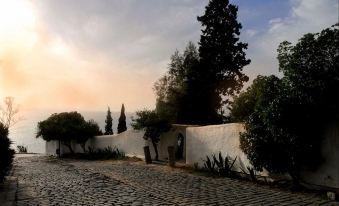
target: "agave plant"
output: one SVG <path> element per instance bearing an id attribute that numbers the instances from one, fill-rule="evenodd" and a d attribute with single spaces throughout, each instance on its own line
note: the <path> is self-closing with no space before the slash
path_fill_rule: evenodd
<path id="1" fill-rule="evenodd" d="M 253 167 L 247 166 L 245 169 L 245 166 L 239 157 L 239 163 L 240 167 L 239 167 L 242 172 L 247 176 L 248 176 L 249 180 L 254 182 L 257 181 L 256 172 L 256 171 Z"/>
<path id="2" fill-rule="evenodd" d="M 208 157 L 210 156 L 206 156 L 206 161 L 204 161 L 204 165 L 205 169 L 209 170 L 210 172 L 214 174 L 215 172 L 216 174 L 215 163 L 216 162 L 212 162 L 210 158 Z"/>
<path id="3" fill-rule="evenodd" d="M 206 156 L 206 159 L 204 164 L 205 168 L 209 170 L 211 173 L 216 174 L 220 176 L 224 176 L 228 177 L 233 175 L 233 173 L 232 169 L 236 161 L 237 157 L 233 159 L 227 155 L 226 154 L 225 159 L 222 155 L 220 151 L 217 159 L 216 155 L 212 155 L 212 159 L 208 156 Z"/>

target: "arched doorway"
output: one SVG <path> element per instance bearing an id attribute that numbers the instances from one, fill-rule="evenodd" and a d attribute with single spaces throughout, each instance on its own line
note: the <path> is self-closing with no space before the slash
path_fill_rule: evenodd
<path id="1" fill-rule="evenodd" d="M 184 137 L 180 132 L 177 137 L 177 148 L 175 156 L 177 160 L 179 160 L 183 159 L 184 145 Z"/>

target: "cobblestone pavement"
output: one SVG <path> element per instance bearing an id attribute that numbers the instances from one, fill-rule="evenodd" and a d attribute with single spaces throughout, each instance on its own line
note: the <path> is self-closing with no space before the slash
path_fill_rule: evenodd
<path id="1" fill-rule="evenodd" d="M 32 157 L 16 157 L 15 162 L 14 173 L 18 178 L 18 190 L 16 195 L 17 205 L 139 205 L 259 205 L 338 205 L 337 203 L 328 201 L 311 194 L 296 194 L 250 183 L 226 178 L 212 178 L 192 175 L 177 169 L 170 169 L 163 166 L 145 165 L 141 162 L 114 161 L 92 161 L 60 160 L 48 157 L 38 156 Z"/>

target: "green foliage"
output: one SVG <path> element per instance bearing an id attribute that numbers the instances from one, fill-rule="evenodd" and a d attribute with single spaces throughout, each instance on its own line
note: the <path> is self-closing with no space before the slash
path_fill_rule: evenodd
<path id="1" fill-rule="evenodd" d="M 18 152 L 21 153 L 27 153 L 27 147 L 22 145 L 17 145 Z"/>
<path id="2" fill-rule="evenodd" d="M 276 172 L 280 173 L 287 172 L 297 181 L 300 168 L 307 166 L 314 169 L 321 161 L 320 147 L 324 132 L 328 125 L 339 120 L 339 50 L 338 46 L 339 36 L 338 24 L 317 34 L 307 34 L 294 46 L 287 42 L 281 43 L 278 49 L 278 57 L 280 69 L 284 75 L 281 79 L 273 76 L 265 77 L 258 77 L 247 90 L 235 99 L 231 114 L 232 120 L 245 121 L 245 131 L 240 138 L 241 148 L 247 155 L 256 170 L 260 171 L 264 168 L 271 172 Z"/>
<path id="3" fill-rule="evenodd" d="M 0 183 L 3 182 L 5 176 L 7 175 L 12 163 L 14 155 L 14 150 L 10 149 L 11 142 L 8 137 L 8 127 L 1 123 L 0 124 Z"/>
<path id="4" fill-rule="evenodd" d="M 94 150 L 94 149 L 90 147 L 88 149 L 88 153 L 84 155 L 86 159 L 94 160 L 103 159 L 115 159 L 113 160 L 124 159 L 125 157 L 125 153 L 122 151 L 121 151 L 116 147 L 113 148 L 109 146 L 107 148 L 101 149 Z"/>
<path id="5" fill-rule="evenodd" d="M 154 87 L 157 97 L 156 107 L 156 111 L 163 116 L 167 116 L 172 122 L 181 123 L 186 123 L 191 124 L 196 123 L 198 118 L 194 118 L 199 114 L 194 106 L 198 102 L 194 101 L 197 98 L 195 97 L 198 91 L 190 90 L 192 86 L 192 80 L 196 72 L 199 61 L 199 55 L 196 46 L 191 42 L 189 42 L 186 47 L 183 53 L 176 51 L 171 57 L 171 61 L 169 65 L 169 69 L 167 73 L 155 83 Z"/>
<path id="6" fill-rule="evenodd" d="M 160 141 L 160 137 L 162 133 L 169 131 L 171 127 L 169 120 L 162 116 L 154 110 L 148 110 L 144 109 L 146 110 L 138 111 L 136 113 L 137 117 L 136 119 L 132 119 L 133 123 L 131 124 L 133 128 L 139 130 L 145 130 L 144 139 L 149 140 L 151 141 L 155 150 L 156 155 L 155 159 L 158 160 L 158 153 L 157 146 L 156 144 Z"/>
<path id="7" fill-rule="evenodd" d="M 125 109 L 124 104 L 122 104 L 121 113 L 119 118 L 118 129 L 117 127 L 118 134 L 123 132 L 127 130 L 126 121 Z"/>
<path id="8" fill-rule="evenodd" d="M 91 138 L 98 135 L 102 135 L 102 131 L 101 131 L 99 126 L 94 120 L 90 120 L 88 121 L 83 123 L 83 126 L 80 132 L 75 138 L 76 143 L 80 144 L 80 145 L 85 153 L 86 152 L 85 147 L 86 142 Z"/>
<path id="9" fill-rule="evenodd" d="M 233 159 L 226 155 L 225 158 L 222 156 L 221 152 L 219 152 L 218 158 L 214 155 L 210 156 L 212 157 L 206 156 L 206 160 L 204 160 L 204 165 L 205 169 L 206 169 L 213 174 L 215 174 L 219 176 L 228 177 L 234 176 L 232 175 L 234 174 L 232 170 L 232 169 L 236 161 L 237 157 Z"/>
<path id="10" fill-rule="evenodd" d="M 170 117 L 172 122 L 184 124 L 196 124 L 200 125 L 215 124 L 223 123 L 223 106 L 229 102 L 226 97 L 240 91 L 244 82 L 248 81 L 248 77 L 242 73 L 243 67 L 250 63 L 250 60 L 246 59 L 244 50 L 247 50 L 247 44 L 240 42 L 239 39 L 241 24 L 237 20 L 237 7 L 224 0 L 211 0 L 207 6 L 203 16 L 198 17 L 198 21 L 201 22 L 203 28 L 198 50 L 192 42 L 189 42 L 183 53 L 177 51 L 172 55 L 168 73 L 160 79 L 155 85 L 157 100 L 156 111 Z"/>
<path id="11" fill-rule="evenodd" d="M 206 7 L 204 16 L 198 17 L 198 21 L 203 25 L 202 33 L 199 44 L 200 67 L 200 85 L 205 86 L 199 91 L 205 93 L 204 97 L 207 102 L 201 110 L 208 110 L 204 112 L 209 115 L 206 117 L 209 118 L 208 122 L 215 123 L 222 119 L 218 118 L 215 113 L 222 108 L 223 105 L 229 103 L 228 99 L 223 100 L 223 97 L 238 93 L 242 87 L 244 82 L 248 81 L 248 77 L 244 74 L 242 72 L 243 67 L 249 64 L 250 60 L 246 58 L 245 50 L 247 49 L 247 44 L 239 41 L 241 25 L 237 20 L 237 14 L 238 10 L 237 6 L 230 4 L 228 0 L 211 0 Z"/>
<path id="12" fill-rule="evenodd" d="M 106 117 L 105 124 L 106 122 L 105 129 L 105 133 L 103 134 L 108 135 L 112 135 L 113 133 L 113 128 L 112 130 L 113 122 L 113 117 L 112 119 L 110 108 L 108 107 L 107 115 Z"/>
<path id="13" fill-rule="evenodd" d="M 239 95 L 235 97 L 233 102 L 231 105 L 230 120 L 234 122 L 244 122 L 254 111 L 264 109 L 267 104 L 270 104 L 271 100 L 276 97 L 279 93 L 281 89 L 282 85 L 281 80 L 277 77 L 273 75 L 269 76 L 259 76 L 255 80 L 254 78 L 252 85 Z"/>
<path id="14" fill-rule="evenodd" d="M 96 135 L 101 135 L 102 133 L 100 130 L 98 125 L 92 120 L 86 122 L 82 115 L 77 112 L 63 112 L 65 113 L 53 114 L 45 120 L 38 123 L 38 129 L 36 137 L 40 137 L 47 141 L 54 140 L 59 140 L 63 144 L 68 147 L 71 153 L 74 153 L 71 144 L 72 140 L 80 144 L 84 147 L 84 143 L 90 138 Z"/>

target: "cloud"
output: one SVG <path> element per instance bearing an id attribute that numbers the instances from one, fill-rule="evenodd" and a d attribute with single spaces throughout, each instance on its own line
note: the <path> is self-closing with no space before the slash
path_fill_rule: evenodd
<path id="1" fill-rule="evenodd" d="M 7 41 L 18 42 L 14 49 L 10 43 L 0 48 L 0 76 L 1 96 L 9 95 L 14 96 L 27 108 L 65 109 L 78 108 L 85 110 L 99 110 L 109 105 L 114 109 L 119 110 L 122 102 L 132 111 L 146 107 L 150 108 L 154 107 L 155 99 L 152 89 L 153 84 L 166 69 L 169 58 L 176 48 L 180 49 L 190 40 L 196 40 L 199 36 L 199 26 L 195 16 L 203 10 L 203 2 L 174 0 L 163 2 L 155 0 L 144 2 L 134 0 L 124 1 L 93 1 L 89 0 L 77 1 L 50 1 L 28 1 L 31 5 L 27 11 L 32 14 L 34 21 L 30 21 L 30 28 L 20 27 L 20 37 L 12 39 L 14 32 L 7 35 L 7 39 L 0 38 L 0 41 L 9 42 Z M 8 66 L 11 61 L 16 66 Z M 10 59 L 8 54 L 14 54 Z"/>
<path id="2" fill-rule="evenodd" d="M 8 8 L 4 4 L 0 8 L 0 22 L 7 27 L 0 27 L 0 96 L 15 96 L 20 104 L 31 109 L 51 109 L 55 108 L 69 110 L 77 109 L 86 110 L 103 110 L 109 104 L 113 110 L 119 110 L 122 102 L 132 111 L 146 107 L 153 108 L 155 104 L 155 96 L 152 90 L 153 84 L 166 70 L 170 55 L 177 49 L 182 50 L 189 40 L 198 41 L 201 28 L 195 17 L 202 14 L 207 1 L 185 0 L 174 0 L 168 1 L 150 0 L 146 1 L 132 0 L 117 1 L 107 0 L 100 1 L 84 0 L 76 0 L 72 1 L 64 0 L 28 1 L 21 5 L 21 1 L 12 0 L 20 4 L 24 15 L 14 12 L 6 12 Z M 253 61 L 245 70 L 252 78 L 259 74 L 268 74 L 277 73 L 276 48 L 281 41 L 286 40 L 294 42 L 306 32 L 316 32 L 335 23 L 337 16 L 337 4 L 335 0 L 318 1 L 314 0 L 290 0 L 287 8 L 284 1 L 277 2 L 272 0 L 262 6 L 260 3 L 240 1 L 239 13 L 243 12 L 242 16 L 244 29 L 243 36 L 249 44 L 248 55 Z M 284 6 L 283 8 L 270 9 L 273 5 Z M 9 5 L 13 9 L 17 6 Z M 10 15 L 10 19 L 3 15 Z M 265 17 L 268 13 L 270 18 Z"/>
<path id="3" fill-rule="evenodd" d="M 286 40 L 294 43 L 306 33 L 314 33 L 319 32 L 323 29 L 329 27 L 337 22 L 338 8 L 338 2 L 334 0 L 325 0 L 321 1 L 315 0 L 289 0 L 290 8 L 286 16 L 270 19 L 267 23 L 268 26 L 266 30 L 253 38 L 249 46 L 249 56 L 252 60 L 251 65 L 246 68 L 246 72 L 253 78 L 259 74 L 269 75 L 270 74 L 279 74 L 278 69 L 278 63 L 276 59 L 277 53 L 276 51 L 279 43 Z"/>
<path id="4" fill-rule="evenodd" d="M 116 62 L 128 63 L 135 68 L 140 63 L 151 67 L 164 60 L 169 58 L 170 54 L 177 48 L 180 48 L 190 40 L 197 40 L 200 32 L 200 27 L 196 19 L 197 14 L 201 13 L 204 7 L 203 2 L 197 3 L 193 1 L 176 1 L 176 0 L 161 2 L 154 0 L 144 2 L 132 0 L 128 1 L 71 1 L 40 1 L 36 3 L 41 19 L 44 19 L 45 26 L 50 32 L 63 38 L 67 43 L 79 49 L 79 50 L 85 58 L 94 54 L 111 59 Z M 80 3 L 82 9 L 77 9 Z"/>
<path id="5" fill-rule="evenodd" d="M 253 29 L 247 29 L 246 31 L 245 29 L 245 34 L 250 38 L 254 37 L 258 32 L 257 30 Z"/>

